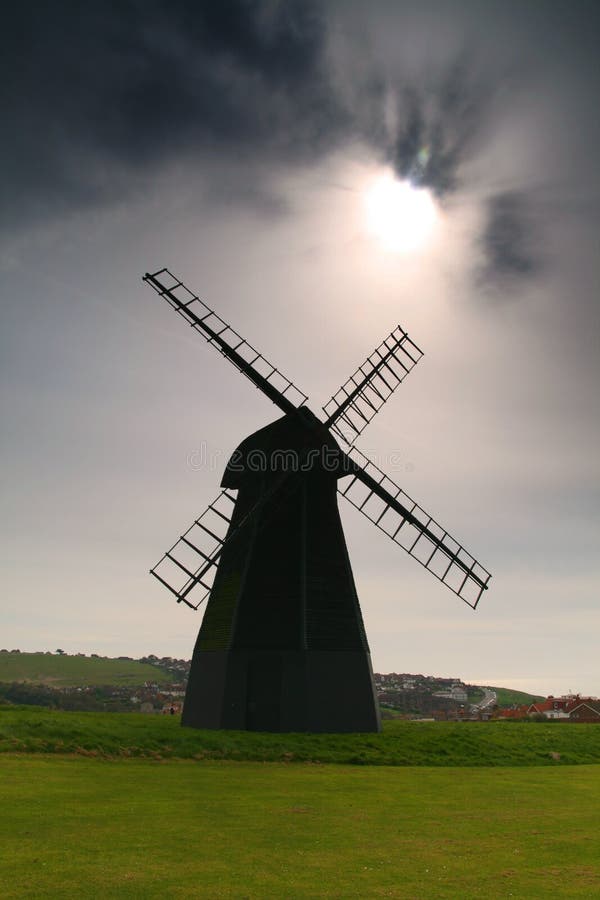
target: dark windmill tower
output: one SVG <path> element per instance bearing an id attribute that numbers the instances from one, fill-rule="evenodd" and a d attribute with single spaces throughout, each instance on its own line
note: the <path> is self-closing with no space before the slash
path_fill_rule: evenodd
<path id="1" fill-rule="evenodd" d="M 180 601 L 196 609 L 209 597 L 194 651 L 182 721 L 191 727 L 283 731 L 379 731 L 380 722 L 367 641 L 337 505 L 337 492 L 474 609 L 491 575 L 436 522 L 352 444 L 423 354 L 398 325 L 324 407 L 325 421 L 319 420 L 304 404 L 308 398 L 165 268 L 143 278 L 182 316 L 276 404 L 284 415 L 244 440 L 229 460 L 220 486 L 224 489 L 151 571 Z M 330 689 L 335 684 L 335 702 L 331 702 Z"/>

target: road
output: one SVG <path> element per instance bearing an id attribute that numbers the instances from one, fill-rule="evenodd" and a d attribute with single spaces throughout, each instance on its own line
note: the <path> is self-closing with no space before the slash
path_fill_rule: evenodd
<path id="1" fill-rule="evenodd" d="M 484 696 L 480 702 L 472 707 L 473 710 L 480 713 L 486 711 L 491 711 L 491 707 L 497 703 L 497 695 L 495 691 L 487 688 L 483 688 Z"/>

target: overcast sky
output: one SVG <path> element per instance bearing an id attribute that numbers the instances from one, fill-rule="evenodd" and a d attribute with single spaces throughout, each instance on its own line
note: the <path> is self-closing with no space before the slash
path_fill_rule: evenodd
<path id="1" fill-rule="evenodd" d="M 397 323 L 407 330 L 426 355 L 356 443 L 494 574 L 475 613 L 342 500 L 342 514 L 375 670 L 445 675 L 544 693 L 579 691 L 599 695 L 599 315 L 600 254 L 598 5 L 584 0 L 336 3 L 155 0 L 38 3 L 13 5 L 5 25 L 1 202 L 3 574 L 1 647 L 190 657 L 201 617 L 177 605 L 147 571 L 216 494 L 227 456 L 245 436 L 280 413 L 141 282 L 142 273 L 169 266 L 308 395 L 315 413 Z M 367 226 L 368 189 L 387 172 L 428 191 L 437 209 L 433 231 L 415 250 L 391 251 Z"/>

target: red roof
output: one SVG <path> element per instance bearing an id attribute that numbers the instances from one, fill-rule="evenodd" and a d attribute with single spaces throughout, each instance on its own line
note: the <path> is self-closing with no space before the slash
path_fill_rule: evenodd
<path id="1" fill-rule="evenodd" d="M 556 711 L 560 711 L 568 715 L 573 711 L 584 704 L 591 706 L 590 713 L 593 716 L 596 711 L 600 709 L 600 702 L 597 698 L 589 697 L 583 697 L 579 695 L 570 695 L 565 697 L 550 697 L 545 700 L 530 705 L 527 709 L 528 714 L 542 713 L 544 714 Z"/>
<path id="2" fill-rule="evenodd" d="M 578 718 L 600 718 L 600 701 L 591 698 L 588 700 L 580 700 L 570 711 L 571 717 Z"/>

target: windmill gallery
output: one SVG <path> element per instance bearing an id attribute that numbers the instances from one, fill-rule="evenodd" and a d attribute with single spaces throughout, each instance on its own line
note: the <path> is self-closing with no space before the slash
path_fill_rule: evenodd
<path id="1" fill-rule="evenodd" d="M 192 660 L 182 724 L 198 728 L 328 732 L 379 731 L 380 723 L 368 645 L 337 505 L 338 493 L 474 609 L 491 576 L 464 548 L 353 445 L 356 439 L 423 354 L 399 325 L 384 340 L 324 407 L 323 422 L 304 405 L 308 398 L 167 269 L 144 275 L 144 280 L 283 412 L 283 416 L 245 439 L 230 458 L 221 482 L 222 492 L 150 571 L 180 601 L 196 610 L 207 601 Z M 329 703 L 326 685 L 336 681 L 336 704 Z"/>

